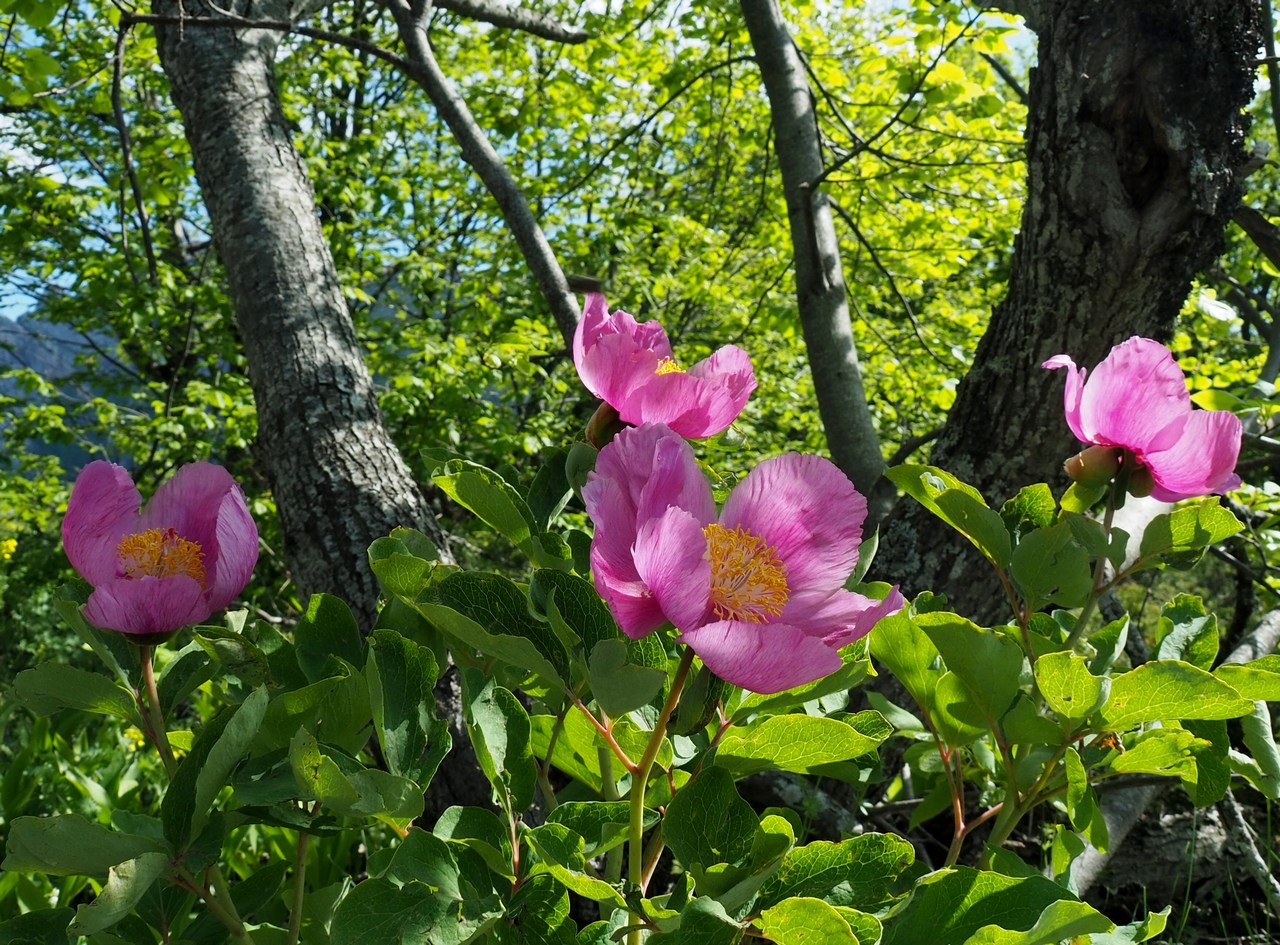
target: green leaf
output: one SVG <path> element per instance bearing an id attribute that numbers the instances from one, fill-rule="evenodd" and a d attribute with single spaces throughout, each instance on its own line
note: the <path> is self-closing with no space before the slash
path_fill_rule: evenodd
<path id="1" fill-rule="evenodd" d="M 296 659 L 309 681 L 314 682 L 333 674 L 329 667 L 331 657 L 338 657 L 353 666 L 361 666 L 364 662 L 363 644 L 357 623 L 347 604 L 338 598 L 327 594 L 313 594 L 309 601 L 306 613 L 299 620 L 294 630 Z"/>
<path id="2" fill-rule="evenodd" d="M 598 793 L 602 790 L 603 784 L 597 748 L 598 733 L 581 712 L 574 710 L 566 715 L 553 745 L 552 740 L 556 719 L 549 715 L 536 715 L 530 718 L 531 731 L 530 738 L 531 750 L 540 758 L 547 759 L 563 772 Z"/>
<path id="3" fill-rule="evenodd" d="M 1109 845 L 1109 831 L 1098 805 L 1096 793 L 1089 782 L 1087 772 L 1076 748 L 1068 747 L 1064 757 L 1064 765 L 1067 778 L 1066 808 L 1074 830 L 1098 850 L 1105 853 Z"/>
<path id="4" fill-rule="evenodd" d="M 806 774 L 824 765 L 847 761 L 876 750 L 883 738 L 869 737 L 846 723 L 830 718 L 795 715 L 771 716 L 756 724 L 733 730 L 721 740 L 715 756 L 717 765 L 726 769 L 739 778 L 765 770 L 780 770 Z"/>
<path id="5" fill-rule="evenodd" d="M 1089 554 L 1077 541 L 1069 524 L 1062 522 L 1046 528 L 1037 528 L 1020 538 L 1011 558 L 1010 575 L 1018 590 L 1030 609 L 1037 609 L 1048 603 L 1068 608 L 1080 606 L 1089 594 L 1093 584 Z"/>
<path id="6" fill-rule="evenodd" d="M 927 709 L 935 707 L 934 690 L 944 670 L 939 667 L 940 654 L 932 641 L 905 611 L 879 621 L 875 633 L 869 634 L 871 655 L 884 664 L 905 687 L 919 705 Z"/>
<path id="7" fill-rule="evenodd" d="M 494 788 L 500 802 L 513 816 L 531 806 L 536 786 L 536 769 L 530 746 L 531 725 L 527 712 L 511 692 L 470 669 L 464 672 L 464 697 L 468 730 L 477 760 Z"/>
<path id="8" fill-rule="evenodd" d="M 1229 663 L 1220 666 L 1214 671 L 1213 675 L 1236 690 L 1241 697 L 1253 700 L 1263 700 L 1271 702 L 1280 702 L 1280 655 L 1272 654 L 1247 663 Z"/>
<path id="9" fill-rule="evenodd" d="M 208 655 L 198 643 L 193 642 L 177 653 L 164 667 L 157 680 L 157 688 L 162 712 L 167 717 L 172 710 L 212 676 L 213 666 Z"/>
<path id="10" fill-rule="evenodd" d="M 131 694 L 100 673 L 90 672 L 60 663 L 46 662 L 19 673 L 14 680 L 12 692 L 15 699 L 39 715 L 50 715 L 62 709 L 71 708 L 114 717 L 140 728 L 143 724 L 135 701 Z"/>
<path id="11" fill-rule="evenodd" d="M 396 847 L 385 875 L 401 883 L 417 882 L 431 887 L 451 899 L 461 900 L 465 897 L 459 884 L 459 868 L 449 844 L 444 840 L 415 826 L 410 829 L 404 838 Z"/>
<path id="12" fill-rule="evenodd" d="M 1047 905 L 1033 926 L 1027 931 L 1010 931 L 995 925 L 984 926 L 968 939 L 965 945 L 1057 945 L 1065 941 L 1076 941 L 1082 936 L 1100 932 L 1108 932 L 1115 928 L 1113 923 L 1091 906 L 1085 903 L 1065 899 Z"/>
<path id="13" fill-rule="evenodd" d="M 725 768 L 713 765 L 704 768 L 697 777 L 677 793 L 668 806 L 663 826 L 663 838 L 679 862 L 687 868 L 698 866 L 705 868 L 721 863 L 737 864 L 748 856 L 757 832 L 758 820 L 750 805 L 737 793 L 733 775 Z"/>
<path id="14" fill-rule="evenodd" d="M 591 649 L 588 664 L 593 697 L 609 716 L 617 717 L 648 704 L 662 691 L 667 675 L 664 670 L 633 665 L 627 662 L 628 650 L 626 643 L 620 639 L 602 639 Z"/>
<path id="15" fill-rule="evenodd" d="M 1194 775 L 1195 769 L 1195 758 L 1191 747 L 1196 739 L 1191 732 L 1176 728 L 1161 728 L 1143 734 L 1131 747 L 1110 762 L 1114 771 L 1124 773 L 1139 773 L 1168 776 Z"/>
<path id="16" fill-rule="evenodd" d="M 743 939 L 743 930 L 717 901 L 708 897 L 699 897 L 689 902 L 679 913 L 674 930 L 653 934 L 646 940 L 649 945 L 736 945 Z"/>
<path id="17" fill-rule="evenodd" d="M 370 650 L 365 670 L 374 729 L 389 771 L 393 774 L 405 776 L 425 789 L 442 756 L 438 750 L 440 741 L 447 736 L 447 726 L 436 714 L 434 688 L 439 672 L 434 656 L 429 648 L 413 643 L 394 631 L 378 630 L 370 636 Z"/>
<path id="18" fill-rule="evenodd" d="M 608 802 L 604 801 L 580 802 L 569 801 L 559 804 L 547 819 L 547 823 L 562 824 L 585 839 L 583 852 L 586 857 L 595 857 L 621 844 L 626 840 L 629 828 L 629 801 Z M 646 809 L 644 813 L 644 830 L 651 828 L 658 820 L 657 813 Z"/>
<path id="19" fill-rule="evenodd" d="M 1154 658 L 1162 660 L 1181 660 L 1209 671 L 1217 656 L 1219 645 L 1217 618 L 1206 610 L 1201 599 L 1193 595 L 1180 594 L 1163 607 L 1156 633 L 1158 642 Z"/>
<path id="20" fill-rule="evenodd" d="M 1164 564 L 1179 569 L 1189 568 L 1196 563 L 1206 548 L 1236 534 L 1243 526 L 1230 511 L 1220 505 L 1217 498 L 1213 497 L 1201 503 L 1178 508 L 1169 513 L 1156 516 L 1148 525 L 1143 534 L 1138 561 L 1133 569 Z"/>
<path id="21" fill-rule="evenodd" d="M 1014 932 L 1033 929 L 1049 906 L 1060 901 L 1077 901 L 1066 889 L 1049 879 L 1041 877 L 1014 878 L 964 867 L 935 871 L 918 881 L 913 897 L 904 909 L 885 922 L 883 945 L 963 945 L 987 925 Z"/>
<path id="22" fill-rule="evenodd" d="M 589 654 L 601 640 L 625 640 L 607 607 L 591 583 L 583 578 L 566 572 L 552 569 L 537 569 L 534 574 L 529 591 L 530 599 L 546 614 L 553 599 L 555 607 L 566 624 L 581 642 L 581 652 Z"/>
<path id="23" fill-rule="evenodd" d="M 433 482 L 455 501 L 472 512 L 488 525 L 506 537 L 532 557 L 532 537 L 538 530 L 534 514 L 513 487 L 492 470 L 465 460 L 451 460 L 444 465 L 442 472 L 432 477 Z"/>
<path id="24" fill-rule="evenodd" d="M 1133 945 L 1151 940 L 1165 930 L 1171 907 L 1167 907 L 1162 911 L 1148 914 L 1143 920 L 1115 928 L 1114 931 L 1094 934 L 1090 940 L 1090 945 Z"/>
<path id="25" fill-rule="evenodd" d="M 67 928 L 75 913 L 68 907 L 58 907 L 38 910 L 15 916 L 0 922 L 0 945 L 47 945 L 47 943 L 59 943 L 67 941 Z"/>
<path id="26" fill-rule="evenodd" d="M 1032 529 L 1046 528 L 1053 523 L 1058 507 L 1050 488 L 1045 482 L 1024 487 L 1011 499 L 1007 501 L 1001 506 L 1000 515 L 1009 531 L 1018 536 Z"/>
<path id="27" fill-rule="evenodd" d="M 372 942 L 388 945 L 419 945 L 424 942 L 438 943 L 445 940 L 434 933 L 457 925 L 461 905 L 418 882 L 409 882 L 399 886 L 385 878 L 370 878 L 357 885 L 341 899 L 334 911 L 330 933 L 330 945 L 368 945 Z"/>
<path id="28" fill-rule="evenodd" d="M 1182 726 L 1196 736 L 1191 748 L 1195 764 L 1192 773 L 1182 775 L 1183 787 L 1196 806 L 1206 806 L 1222 800 L 1230 786 L 1232 773 L 1229 761 L 1230 745 L 1226 721 L 1185 721 Z M 1249 744 L 1248 726 L 1253 716 L 1246 716 L 1241 719 L 1246 744 Z M 1277 775 L 1276 786 L 1280 789 L 1280 757 L 1277 757 Z"/>
<path id="29" fill-rule="evenodd" d="M 375 769 L 365 768 L 353 759 L 345 758 L 331 748 L 325 750 L 308 731 L 300 729 L 290 746 L 289 757 L 299 789 L 309 798 L 313 798 L 334 813 L 355 818 L 378 818 L 402 829 L 423 812 L 423 798 L 420 786 L 408 779 Z"/>
<path id="30" fill-rule="evenodd" d="M 438 562 L 438 551 L 428 537 L 415 530 L 398 527 L 391 532 L 390 536 L 377 539 L 369 546 L 368 555 L 370 566 L 382 587 L 390 594 L 409 600 L 415 599 L 427 584 Z"/>
<path id="31" fill-rule="evenodd" d="M 147 854 L 170 854 L 167 845 L 153 838 L 118 832 L 89 821 L 78 813 L 45 817 L 20 817 L 11 822 L 5 848 L 4 870 L 14 872 L 37 872 L 52 875 L 74 875 L 103 876 L 111 867 Z"/>
<path id="32" fill-rule="evenodd" d="M 131 913 L 136 905 L 166 870 L 171 857 L 166 853 L 144 853 L 137 857 L 119 864 L 111 869 L 105 886 L 93 901 L 77 907 L 76 916 L 66 931 L 70 935 L 93 935 L 111 927 Z"/>
<path id="33" fill-rule="evenodd" d="M 86 622 L 81 609 L 92 589 L 84 581 L 75 581 L 59 588 L 53 605 L 62 617 L 90 647 L 127 689 L 133 688 L 136 680 L 140 678 L 141 666 L 139 648 L 124 634 L 114 631 L 97 629 Z"/>
<path id="34" fill-rule="evenodd" d="M 1067 723 L 1077 723 L 1083 721 L 1105 702 L 1106 694 L 1110 687 L 1109 679 L 1096 677 L 1090 672 L 1085 659 L 1069 651 L 1059 651 L 1041 656 L 1035 664 L 1034 672 L 1038 688 L 1048 706 Z"/>
<path id="35" fill-rule="evenodd" d="M 1280 800 L 1280 749 L 1276 744 L 1270 711 L 1266 702 L 1259 700 L 1254 703 L 1254 711 L 1241 719 L 1241 728 L 1245 746 L 1257 766 L 1257 773 L 1245 772 L 1245 776 L 1258 791 L 1271 800 Z M 1193 798 L 1199 803 L 1199 798 Z"/>
<path id="36" fill-rule="evenodd" d="M 715 717 L 725 695 L 731 688 L 730 684 L 712 672 L 704 664 L 693 676 L 680 695 L 674 716 L 668 726 L 668 732 L 673 735 L 692 735 L 706 728 Z"/>
<path id="37" fill-rule="evenodd" d="M 862 945 L 848 923 L 834 907 L 819 899 L 795 897 L 785 900 L 779 904 L 763 911 L 760 918 L 760 928 L 765 938 L 780 945 Z"/>
<path id="38" fill-rule="evenodd" d="M 597 902 L 607 903 L 615 908 L 626 909 L 627 904 L 619 888 L 607 882 L 587 875 L 583 838 L 563 824 L 548 822 L 525 833 L 524 837 L 537 853 L 541 863 L 535 869 L 545 869 L 572 893 Z"/>
<path id="39" fill-rule="evenodd" d="M 888 834 L 867 833 L 838 842 L 816 841 L 788 851 L 779 870 L 762 889 L 757 907 L 774 905 L 790 897 L 816 897 L 837 906 L 847 906 L 870 911 L 879 911 L 899 897 L 898 878 L 914 861 L 914 848 L 904 838 Z"/>
<path id="40" fill-rule="evenodd" d="M 1108 730 L 1123 731 L 1140 723 L 1170 719 L 1225 719 L 1236 718 L 1249 713 L 1253 708 L 1251 700 L 1242 699 L 1233 688 L 1203 670 L 1183 662 L 1158 660 L 1146 663 L 1129 672 L 1113 678 L 1111 693 L 1101 712 L 1101 723 Z"/>
<path id="41" fill-rule="evenodd" d="M 210 658 L 217 661 L 223 672 L 238 678 L 247 686 L 254 687 L 264 684 L 270 677 L 270 665 L 266 654 L 255 644 L 243 634 L 224 628 L 206 626 L 197 629 L 193 634 L 193 640 Z"/>
<path id="42" fill-rule="evenodd" d="M 515 584 L 497 575 L 475 572 L 460 572 L 452 575 L 431 589 L 431 601 L 420 601 L 414 606 L 430 621 L 442 631 L 460 640 L 467 646 L 524 670 L 536 673 L 559 688 L 566 688 L 566 680 L 570 678 L 568 653 L 548 624 L 537 619 L 529 611 L 527 598 Z"/>
<path id="43" fill-rule="evenodd" d="M 1008 569 L 1011 553 L 1011 539 L 1000 514 L 989 508 L 978 491 L 936 466 L 903 465 L 887 470 L 886 476 L 925 507 L 970 540 L 980 552 L 1001 570 Z"/>
<path id="44" fill-rule="evenodd" d="M 961 680 L 974 703 L 988 718 L 997 719 L 1009 708 L 1020 689 L 1020 676 L 1023 670 L 1024 656 L 1021 646 L 999 631 L 980 628 L 968 620 L 951 613 L 937 612 L 914 617 L 915 623 L 929 638 L 942 656 L 947 668 Z"/>
<path id="45" fill-rule="evenodd" d="M 247 752 L 265 715 L 268 699 L 266 689 L 254 689 L 240 706 L 223 712 L 207 725 L 197 739 L 192 749 L 181 761 L 161 805 L 166 838 L 180 850 L 201 833 L 207 823 L 213 802 Z"/>
<path id="46" fill-rule="evenodd" d="M 528 505 L 537 529 L 546 529 L 563 509 L 574 493 L 566 473 L 566 462 L 570 450 L 558 446 L 539 457 L 538 468 L 530 487 L 528 497 Z"/>

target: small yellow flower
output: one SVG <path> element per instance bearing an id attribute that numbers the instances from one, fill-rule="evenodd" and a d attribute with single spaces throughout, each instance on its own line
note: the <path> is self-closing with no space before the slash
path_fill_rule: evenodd
<path id="1" fill-rule="evenodd" d="M 0 560 L 6 560 L 11 558 L 17 547 L 16 539 L 9 538 L 0 540 Z"/>

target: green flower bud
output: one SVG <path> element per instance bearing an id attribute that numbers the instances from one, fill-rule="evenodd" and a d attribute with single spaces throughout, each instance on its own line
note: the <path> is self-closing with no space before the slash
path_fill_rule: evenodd
<path id="1" fill-rule="evenodd" d="M 1121 468 L 1125 450 L 1120 447 L 1095 445 L 1089 447 L 1067 460 L 1064 466 L 1064 470 L 1069 478 L 1084 485 L 1095 486 L 1105 485 L 1112 481 Z"/>

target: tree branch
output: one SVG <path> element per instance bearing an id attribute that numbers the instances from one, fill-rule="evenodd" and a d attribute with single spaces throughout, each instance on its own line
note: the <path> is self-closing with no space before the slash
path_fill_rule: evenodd
<path id="1" fill-rule="evenodd" d="M 454 12 L 471 19 L 482 21 L 496 26 L 517 29 L 542 38 L 569 44 L 580 44 L 590 37 L 588 33 L 562 23 L 542 13 L 496 0 L 435 0 L 436 7 Z"/>

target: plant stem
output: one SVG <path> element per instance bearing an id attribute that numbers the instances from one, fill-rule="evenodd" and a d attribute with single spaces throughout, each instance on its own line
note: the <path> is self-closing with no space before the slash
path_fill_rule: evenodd
<path id="1" fill-rule="evenodd" d="M 639 764 L 633 770 L 630 797 L 630 825 L 628 847 L 628 879 L 642 894 L 644 883 L 643 821 L 645 792 L 649 775 L 665 737 L 665 733 L 686 681 L 695 655 L 692 650 L 686 647 L 669 692 Z M 633 913 L 631 930 L 627 939 L 628 945 L 642 945 L 644 918 Z"/>
<path id="2" fill-rule="evenodd" d="M 305 879 L 307 863 L 307 854 L 310 834 L 299 830 L 295 862 L 294 885 L 289 919 L 287 945 L 296 945 L 299 941 L 303 902 L 305 890 Z"/>
<path id="3" fill-rule="evenodd" d="M 167 727 L 159 699 L 153 664 L 153 647 L 144 644 L 140 649 L 140 653 L 143 681 L 147 696 L 146 709 L 147 721 L 150 728 L 153 742 L 156 746 L 166 770 L 168 777 L 172 781 L 177 765 L 167 735 Z"/>
<path id="4" fill-rule="evenodd" d="M 253 945 L 253 940 L 244 926 L 233 906 L 229 912 L 219 899 L 217 893 L 221 886 L 217 885 L 211 894 L 205 883 L 201 882 L 184 867 L 176 866 L 176 871 L 181 880 L 179 884 L 191 890 L 204 901 L 211 914 L 228 930 L 237 945 Z M 221 876 L 220 870 L 217 875 L 220 882 Z"/>
<path id="5" fill-rule="evenodd" d="M 1104 553 L 1096 559 L 1092 588 L 1082 607 L 1076 622 L 1066 642 L 1066 650 L 1073 650 L 1083 637 L 1087 625 L 1105 586 L 1107 558 Z M 1112 534 L 1113 521 L 1115 512 L 1123 503 L 1128 477 L 1122 473 L 1115 480 L 1109 493 L 1102 523 L 1104 532 L 1109 546 Z"/>

